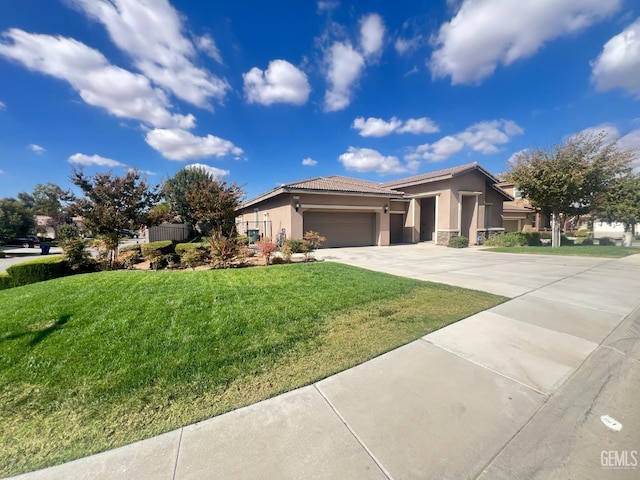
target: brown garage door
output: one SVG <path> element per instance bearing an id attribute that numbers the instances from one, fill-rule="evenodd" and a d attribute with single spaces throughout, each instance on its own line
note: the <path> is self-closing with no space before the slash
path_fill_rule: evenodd
<path id="1" fill-rule="evenodd" d="M 323 245 L 325 247 L 366 246 L 375 245 L 374 235 L 375 233 L 375 213 L 347 212 L 311 212 L 304 212 L 303 223 L 303 228 L 305 232 L 312 230 L 317 232 L 327 238 Z"/>

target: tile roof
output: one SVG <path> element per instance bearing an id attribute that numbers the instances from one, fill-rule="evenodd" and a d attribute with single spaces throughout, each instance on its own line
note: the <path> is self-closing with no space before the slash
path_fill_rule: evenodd
<path id="1" fill-rule="evenodd" d="M 476 162 L 467 164 L 418 175 L 383 183 L 382 186 L 390 188 L 400 188 L 413 185 L 432 182 L 453 177 L 476 169 L 480 171 L 495 182 L 499 181 L 495 177 L 482 167 Z"/>
<path id="2" fill-rule="evenodd" d="M 376 182 L 335 175 L 326 177 L 319 177 L 286 184 L 281 187 L 290 190 L 309 190 L 329 192 L 352 193 L 387 195 L 397 196 L 402 193 L 395 190 L 389 189 Z"/>

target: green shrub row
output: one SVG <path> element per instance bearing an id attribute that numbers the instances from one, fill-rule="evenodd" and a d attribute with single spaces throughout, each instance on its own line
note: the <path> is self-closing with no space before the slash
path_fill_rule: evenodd
<path id="1" fill-rule="evenodd" d="M 195 250 L 199 250 L 208 251 L 209 247 L 208 243 L 204 242 L 194 242 L 192 243 L 180 243 L 175 246 L 175 253 L 181 256 L 188 252 L 194 251 Z"/>
<path id="2" fill-rule="evenodd" d="M 537 246 L 541 245 L 541 234 L 538 232 L 508 232 L 497 236 L 491 237 L 484 242 L 485 245 L 490 246 L 508 247 L 523 246 Z"/>
<path id="3" fill-rule="evenodd" d="M 455 236 L 450 238 L 447 246 L 451 248 L 464 248 L 468 247 L 469 243 L 469 239 L 467 237 L 461 236 Z"/>
<path id="4" fill-rule="evenodd" d="M 42 258 L 13 265 L 8 268 L 6 274 L 0 277 L 0 289 L 20 286 L 70 275 L 71 271 L 63 256 L 52 256 L 50 257 Z"/>

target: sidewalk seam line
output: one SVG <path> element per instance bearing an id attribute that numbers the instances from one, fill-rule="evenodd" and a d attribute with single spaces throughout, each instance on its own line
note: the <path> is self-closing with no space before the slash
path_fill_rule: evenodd
<path id="1" fill-rule="evenodd" d="M 365 444 L 364 442 L 349 425 L 344 417 L 339 413 L 337 409 L 318 387 L 317 383 L 312 384 L 316 390 L 326 402 L 330 408 L 340 420 L 347 429 L 358 443 L 372 460 L 378 467 L 385 477 L 390 480 L 394 480 L 392 476 L 386 469 L 373 453 Z"/>
<path id="2" fill-rule="evenodd" d="M 184 427 L 180 427 L 180 434 L 176 456 L 174 467 L 174 469 L 172 479 L 176 480 L 177 469 L 180 456 L 182 439 L 184 430 Z"/>
<path id="3" fill-rule="evenodd" d="M 640 361 L 635 359 L 631 357 L 625 353 L 619 350 L 618 349 L 608 345 L 599 345 L 602 347 L 613 351 L 619 354 L 625 358 L 636 364 L 640 365 Z"/>
<path id="4" fill-rule="evenodd" d="M 419 338 L 428 344 L 443 350 L 467 361 L 496 374 L 502 377 L 506 378 L 535 392 L 544 396 L 545 397 L 549 397 L 551 393 L 542 391 L 507 375 L 491 368 L 476 361 L 462 355 L 454 351 L 444 347 L 429 340 L 423 337 Z"/>

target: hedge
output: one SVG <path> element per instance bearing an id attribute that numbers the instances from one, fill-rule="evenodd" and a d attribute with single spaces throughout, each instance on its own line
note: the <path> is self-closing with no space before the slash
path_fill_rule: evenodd
<path id="1" fill-rule="evenodd" d="M 146 258 L 153 257 L 157 257 L 168 254 L 174 253 L 174 245 L 172 241 L 168 240 L 164 241 L 160 241 L 152 242 L 146 244 L 142 244 L 141 249 L 142 255 Z"/>
<path id="2" fill-rule="evenodd" d="M 485 245 L 490 246 L 510 247 L 523 246 L 537 246 L 541 245 L 540 239 L 541 237 L 539 232 L 523 232 L 520 231 L 516 232 L 509 232 L 490 238 L 485 241 Z"/>
<path id="3" fill-rule="evenodd" d="M 63 256 L 51 256 L 21 263 L 10 266 L 7 270 L 10 286 L 15 287 L 52 279 L 68 275 L 71 273 Z M 6 279 L 1 281 L 5 283 Z"/>
<path id="4" fill-rule="evenodd" d="M 2 290 L 7 289 L 12 287 L 11 278 L 6 272 L 0 272 L 0 290 Z"/>
<path id="5" fill-rule="evenodd" d="M 175 253 L 180 256 L 187 252 L 195 250 L 199 250 L 208 251 L 209 249 L 208 243 L 200 242 L 194 242 L 190 243 L 180 243 L 175 246 Z"/>

